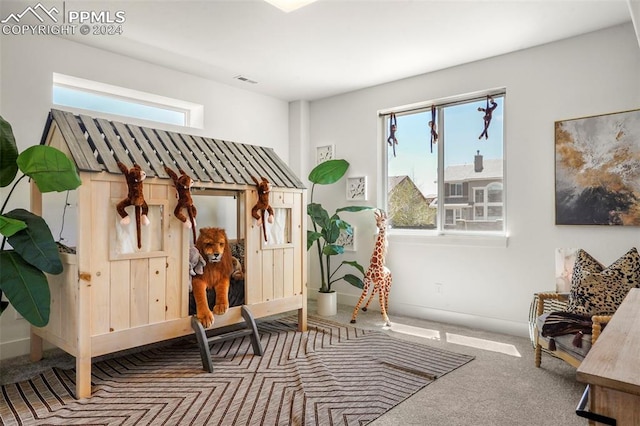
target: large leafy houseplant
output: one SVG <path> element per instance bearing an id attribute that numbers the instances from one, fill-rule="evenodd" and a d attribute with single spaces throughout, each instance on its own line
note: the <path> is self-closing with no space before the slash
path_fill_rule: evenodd
<path id="1" fill-rule="evenodd" d="M 344 245 L 338 243 L 341 231 L 349 235 L 353 234 L 353 227 L 339 216 L 339 212 L 355 212 L 372 209 L 371 207 L 363 206 L 350 206 L 338 208 L 331 217 L 321 204 L 314 202 L 314 192 L 316 185 L 327 185 L 335 183 L 343 177 L 350 165 L 345 159 L 338 160 L 329 160 L 319 164 L 310 172 L 308 178 L 312 183 L 310 202 L 307 206 L 307 213 L 312 222 L 313 230 L 307 230 L 307 251 L 315 244 L 319 262 L 321 286 L 319 290 L 322 294 L 332 292 L 332 284 L 342 279 L 355 286 L 362 289 L 363 285 L 364 268 L 357 262 L 343 260 L 335 270 L 331 270 L 331 257 L 344 253 Z M 351 266 L 360 272 L 360 276 L 348 273 L 339 276 L 338 272 L 344 266 Z"/>
<path id="2" fill-rule="evenodd" d="M 18 208 L 6 213 L 4 211 L 12 194 L 22 180 L 27 177 L 35 182 L 40 192 L 65 191 L 77 188 L 81 181 L 75 166 L 65 154 L 55 148 L 42 145 L 32 146 L 18 155 L 18 151 L 12 129 L 9 123 L 0 116 L 0 187 L 5 187 L 14 182 L 0 210 L 0 231 L 2 238 L 0 249 L 0 315 L 11 304 L 21 316 L 34 325 L 40 327 L 47 325 L 50 311 L 50 291 L 45 273 L 58 274 L 64 270 L 57 247 L 50 230 L 43 218 L 24 209 Z M 7 241 L 11 244 L 12 249 L 4 249 Z M 2 300 L 3 293 L 9 302 Z M 17 180 L 18 171 L 23 173 Z"/>

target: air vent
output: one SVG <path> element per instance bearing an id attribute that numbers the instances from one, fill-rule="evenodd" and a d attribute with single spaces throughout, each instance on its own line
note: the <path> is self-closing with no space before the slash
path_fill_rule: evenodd
<path id="1" fill-rule="evenodd" d="M 234 77 L 233 78 L 238 80 L 244 82 L 252 84 L 257 84 L 257 81 L 251 79 L 245 76 L 241 75 L 238 75 Z"/>

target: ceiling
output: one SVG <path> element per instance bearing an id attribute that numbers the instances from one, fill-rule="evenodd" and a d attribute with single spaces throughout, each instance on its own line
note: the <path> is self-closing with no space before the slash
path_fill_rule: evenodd
<path id="1" fill-rule="evenodd" d="M 262 0 L 158 1 L 137 1 L 81 2 L 86 10 L 93 5 L 99 10 L 124 10 L 126 14 L 122 36 L 74 36 L 76 41 L 284 100 L 313 100 L 450 67 L 547 43 L 631 21 L 630 0 L 514 0 L 502 1 L 480 0 L 465 1 L 457 0 L 320 0 L 287 14 Z M 233 78 L 239 75 L 258 83 L 244 82 Z"/>

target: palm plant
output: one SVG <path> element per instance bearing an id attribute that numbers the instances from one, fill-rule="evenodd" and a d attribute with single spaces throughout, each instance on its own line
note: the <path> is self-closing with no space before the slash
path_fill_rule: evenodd
<path id="1" fill-rule="evenodd" d="M 312 183 L 310 202 L 307 207 L 307 213 L 312 222 L 313 230 L 307 230 L 307 251 L 315 244 L 319 261 L 321 285 L 319 291 L 323 293 L 332 292 L 332 284 L 343 279 L 349 283 L 361 289 L 363 288 L 364 268 L 356 261 L 342 261 L 335 270 L 331 270 L 331 257 L 344 253 L 344 246 L 338 240 L 342 231 L 351 236 L 354 230 L 349 223 L 340 218 L 339 212 L 355 212 L 372 209 L 367 206 L 350 206 L 338 208 L 331 217 L 321 204 L 314 202 L 314 192 L 316 185 L 326 185 L 335 183 L 343 177 L 350 165 L 346 160 L 329 160 L 319 164 L 310 172 L 308 178 Z M 338 276 L 338 271 L 344 266 L 351 266 L 360 272 L 360 276 L 348 273 Z"/>
<path id="2" fill-rule="evenodd" d="M 0 187 L 5 187 L 14 182 L 0 210 L 0 232 L 3 236 L 0 248 L 0 315 L 11 304 L 21 316 L 34 325 L 40 327 L 48 325 L 50 308 L 50 291 L 45 273 L 58 274 L 62 272 L 63 268 L 58 249 L 48 226 L 42 217 L 20 208 L 4 213 L 10 197 L 20 182 L 26 177 L 33 179 L 41 193 L 76 189 L 81 183 L 80 178 L 73 162 L 62 152 L 54 148 L 43 145 L 32 146 L 18 155 L 18 151 L 12 129 L 9 123 L 0 116 Z M 11 244 L 12 250 L 4 250 L 7 240 Z M 17 180 L 18 170 L 23 173 Z M 9 302 L 2 300 L 3 293 Z"/>

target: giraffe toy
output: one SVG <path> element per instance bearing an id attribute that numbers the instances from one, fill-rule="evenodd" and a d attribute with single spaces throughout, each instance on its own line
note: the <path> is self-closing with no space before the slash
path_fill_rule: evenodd
<path id="1" fill-rule="evenodd" d="M 355 307 L 351 319 L 351 323 L 356 323 L 356 318 L 361 305 L 368 293 L 371 285 L 373 285 L 370 297 L 362 310 L 366 311 L 376 292 L 379 294 L 379 302 L 383 319 L 386 327 L 391 325 L 387 314 L 388 300 L 392 279 L 391 271 L 385 266 L 386 244 L 387 246 L 386 236 L 387 216 L 384 211 L 376 209 L 375 213 L 376 225 L 378 230 L 373 253 L 371 258 L 369 267 L 365 273 L 363 291 L 358 302 Z"/>

